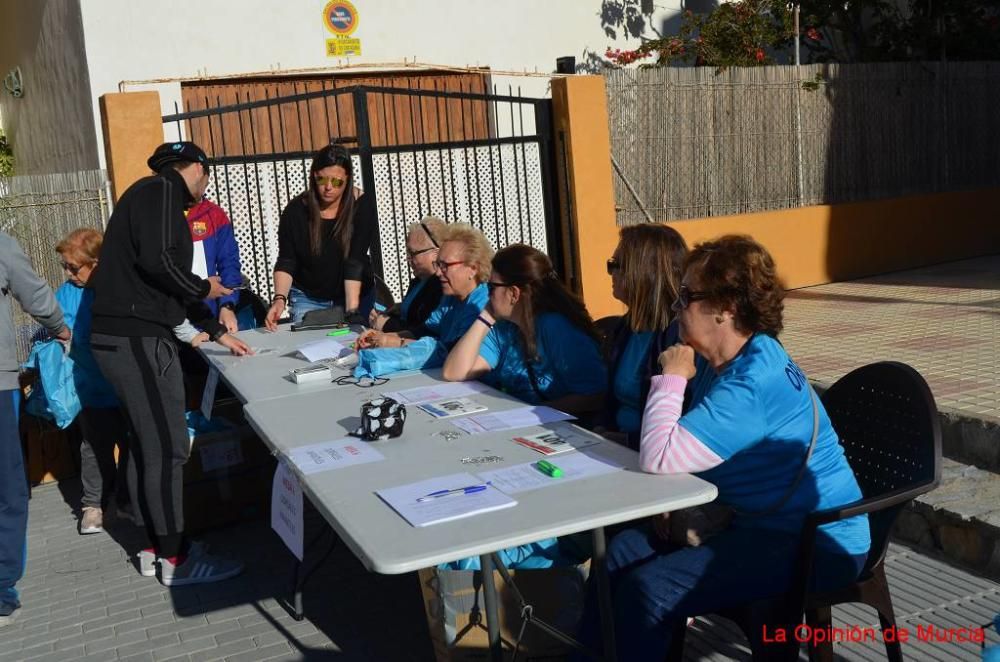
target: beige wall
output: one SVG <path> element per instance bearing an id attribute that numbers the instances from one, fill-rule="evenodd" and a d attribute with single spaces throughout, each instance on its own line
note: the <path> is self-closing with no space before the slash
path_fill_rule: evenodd
<path id="1" fill-rule="evenodd" d="M 83 31 L 79 0 L 0 0 L 0 77 L 5 77 L 13 67 L 19 66 L 22 72 L 25 92 L 23 98 L 15 98 L 0 88 L 0 115 L 3 119 L 3 127 L 14 148 L 16 173 L 21 175 L 58 173 L 99 168 L 99 159 L 88 71 L 84 54 Z"/>

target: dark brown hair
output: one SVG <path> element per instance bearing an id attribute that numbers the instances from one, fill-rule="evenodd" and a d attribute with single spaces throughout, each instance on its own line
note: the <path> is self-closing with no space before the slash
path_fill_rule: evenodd
<path id="1" fill-rule="evenodd" d="M 733 311 L 736 328 L 747 333 L 763 332 L 775 337 L 783 330 L 783 302 L 785 290 L 777 275 L 773 258 L 763 245 L 746 235 L 727 235 L 714 240 L 698 244 L 690 253 L 685 263 L 685 270 L 689 279 L 694 278 L 698 289 L 706 293 L 706 300 L 722 309 Z"/>
<path id="2" fill-rule="evenodd" d="M 334 224 L 333 235 L 346 257 L 349 251 L 352 233 L 355 207 L 353 165 L 349 151 L 341 145 L 331 144 L 319 150 L 313 157 L 308 178 L 308 188 L 300 197 L 308 208 L 310 221 L 310 248 L 313 255 L 319 255 L 322 247 L 324 221 L 320 215 L 319 198 L 315 178 L 317 172 L 327 167 L 340 166 L 346 171 L 347 179 L 343 186 L 344 190 L 340 200 Z"/>
<path id="3" fill-rule="evenodd" d="M 682 270 L 687 250 L 686 243 L 679 233 L 671 227 L 660 224 L 640 224 L 623 227 L 620 231 L 620 238 L 617 252 L 623 281 L 625 301 L 628 311 L 626 319 L 633 332 L 660 331 L 666 329 L 672 318 L 672 306 L 676 298 L 683 274 Z"/>
<path id="4" fill-rule="evenodd" d="M 538 359 L 534 330 L 535 319 L 543 313 L 552 312 L 563 315 L 571 323 L 599 343 L 600 339 L 593 325 L 593 321 L 582 300 L 568 289 L 557 277 L 548 256 L 534 248 L 523 244 L 512 244 L 498 251 L 492 259 L 492 268 L 504 283 L 517 286 L 523 291 L 526 302 L 525 328 L 522 337 L 528 359 L 533 361 Z"/>

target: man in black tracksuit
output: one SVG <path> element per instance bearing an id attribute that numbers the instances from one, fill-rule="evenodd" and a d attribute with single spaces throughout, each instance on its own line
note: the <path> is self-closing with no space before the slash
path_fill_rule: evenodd
<path id="1" fill-rule="evenodd" d="M 211 339 L 227 347 L 236 354 L 248 353 L 248 346 L 227 333 L 202 300 L 223 296 L 233 291 L 223 286 L 217 276 L 205 280 L 191 273 L 193 246 L 184 211 L 202 196 L 210 178 L 205 153 L 191 142 L 161 144 L 147 162 L 156 175 L 141 179 L 126 190 L 117 203 L 107 225 L 99 264 L 91 280 L 94 290 L 91 346 L 95 360 L 121 400 L 135 434 L 128 473 L 131 497 L 142 515 L 151 547 L 139 553 L 142 574 L 155 575 L 154 561 L 159 561 L 161 580 L 166 586 L 221 580 L 239 573 L 243 565 L 194 551 L 183 541 L 182 468 L 191 450 L 185 419 L 182 375 L 172 330 L 187 317 L 210 334 Z"/>

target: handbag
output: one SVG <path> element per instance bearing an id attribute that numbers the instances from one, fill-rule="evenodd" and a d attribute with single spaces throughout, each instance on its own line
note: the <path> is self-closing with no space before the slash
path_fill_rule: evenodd
<path id="1" fill-rule="evenodd" d="M 772 514 L 784 506 L 794 493 L 804 476 L 818 437 L 819 425 L 819 411 L 814 390 L 809 386 L 813 415 L 813 425 L 812 436 L 803 461 L 795 478 L 780 499 L 767 508 L 759 511 L 744 511 L 721 503 L 711 503 L 684 509 L 670 513 L 669 532 L 669 541 L 678 545 L 697 546 L 728 528 L 734 515 L 745 517 L 760 517 Z"/>

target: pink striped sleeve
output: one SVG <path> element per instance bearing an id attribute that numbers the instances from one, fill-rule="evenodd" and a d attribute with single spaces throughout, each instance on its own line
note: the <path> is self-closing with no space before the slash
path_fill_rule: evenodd
<path id="1" fill-rule="evenodd" d="M 687 380 L 677 375 L 652 376 L 650 390 L 642 419 L 639 463 L 643 471 L 656 474 L 689 473 L 703 471 L 721 464 L 724 460 L 679 424 Z"/>

